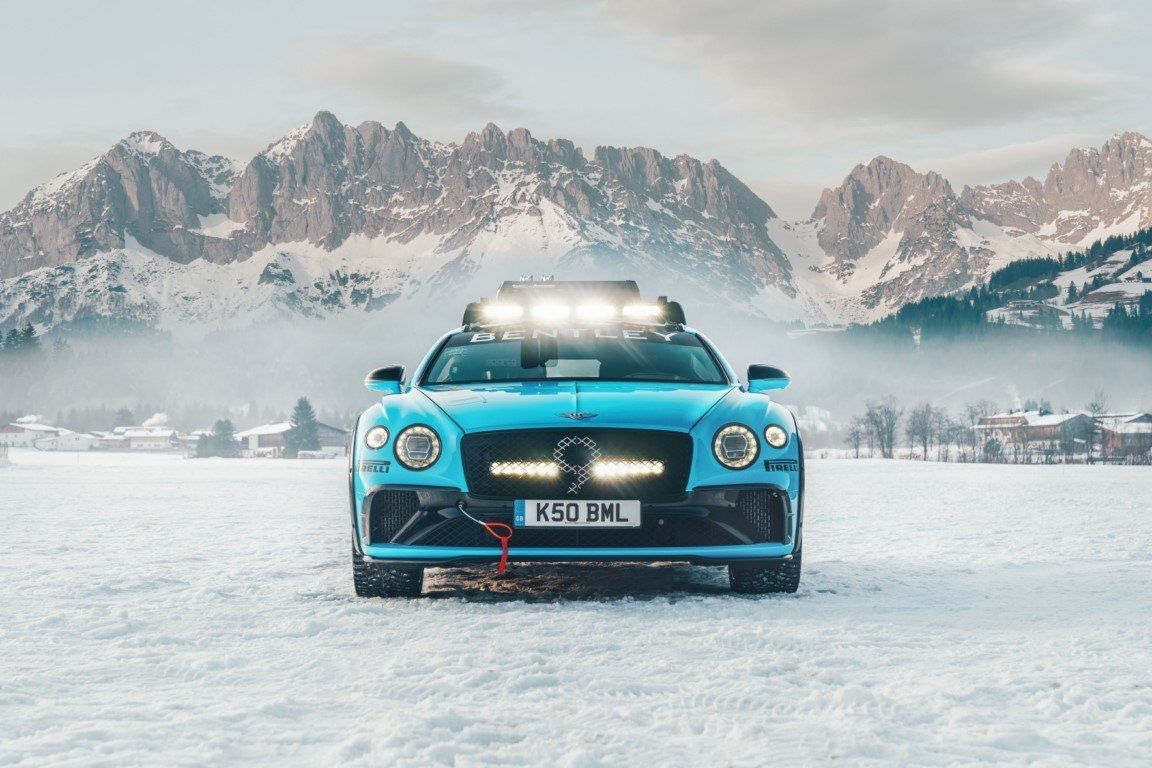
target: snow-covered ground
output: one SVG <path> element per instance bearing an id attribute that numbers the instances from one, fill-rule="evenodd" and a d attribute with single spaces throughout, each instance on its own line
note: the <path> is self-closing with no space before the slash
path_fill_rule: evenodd
<path id="1" fill-rule="evenodd" d="M 811 461 L 805 577 L 798 595 L 751 598 L 730 595 L 721 570 L 678 566 L 520 566 L 501 582 L 488 571 L 435 571 L 421 601 L 362 601 L 351 595 L 343 463 L 197 460 L 150 456 L 14 453 L 0 473 L 0 764 L 9 765 L 556 765 L 972 764 L 1145 766 L 1152 750 L 1152 470 L 1138 467 L 1026 467 L 868 461 Z"/>

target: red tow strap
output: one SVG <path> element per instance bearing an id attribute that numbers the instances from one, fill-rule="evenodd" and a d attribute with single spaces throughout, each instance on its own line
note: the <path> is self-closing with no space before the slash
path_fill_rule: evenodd
<path id="1" fill-rule="evenodd" d="M 512 527 L 507 524 L 498 522 L 486 522 L 482 524 L 484 528 L 490 535 L 499 540 L 501 548 L 501 554 L 497 569 L 497 574 L 502 575 L 506 572 L 509 559 L 509 541 L 513 533 Z M 500 528 L 507 532 L 502 535 L 499 531 Z"/>
<path id="2" fill-rule="evenodd" d="M 468 513 L 465 503 L 461 500 L 457 502 L 457 508 L 465 517 L 483 527 L 486 532 L 500 542 L 501 554 L 497 570 L 497 575 L 502 575 L 506 572 L 509 560 L 509 541 L 513 534 L 513 529 L 509 524 L 498 522 L 486 522 L 475 517 Z"/>

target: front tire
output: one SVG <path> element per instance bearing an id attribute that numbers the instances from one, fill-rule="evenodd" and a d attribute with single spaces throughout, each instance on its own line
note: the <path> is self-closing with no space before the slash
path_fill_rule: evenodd
<path id="1" fill-rule="evenodd" d="M 424 571 L 423 567 L 407 568 L 396 568 L 365 561 L 362 555 L 352 552 L 353 578 L 356 595 L 363 598 L 410 597 L 420 597 L 422 590 Z"/>
<path id="2" fill-rule="evenodd" d="M 741 594 L 760 594 L 795 593 L 799 588 L 802 566 L 802 552 L 796 552 L 791 560 L 764 566 L 728 565 L 731 590 Z"/>

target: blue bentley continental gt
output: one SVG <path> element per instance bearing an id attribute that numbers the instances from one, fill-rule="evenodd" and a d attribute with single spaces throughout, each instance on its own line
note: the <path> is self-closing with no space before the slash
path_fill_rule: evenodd
<path id="1" fill-rule="evenodd" d="M 751 365 L 744 384 L 707 338 L 686 325 L 682 306 L 664 297 L 645 303 L 634 281 L 528 281 L 504 282 L 495 298 L 469 304 L 460 327 L 441 337 L 408 380 L 403 366 L 382 367 L 368 374 L 365 385 L 382 397 L 359 417 L 350 454 L 353 577 L 358 596 L 419 596 L 425 568 L 463 564 L 526 562 L 668 561 L 727 566 L 732 590 L 744 593 L 796 592 L 800 580 L 803 524 L 804 457 L 793 414 L 771 398 L 771 392 L 789 385 L 789 375 L 770 365 Z"/>

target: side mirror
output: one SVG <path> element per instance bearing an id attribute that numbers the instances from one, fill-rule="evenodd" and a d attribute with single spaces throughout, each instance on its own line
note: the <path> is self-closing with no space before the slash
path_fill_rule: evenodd
<path id="1" fill-rule="evenodd" d="M 404 365 L 393 365 L 379 368 L 372 371 L 366 376 L 364 383 L 368 390 L 387 394 L 399 394 L 402 390 L 402 384 L 406 373 Z"/>
<path id="2" fill-rule="evenodd" d="M 768 365 L 751 365 L 748 369 L 748 388 L 750 392 L 759 393 L 777 389 L 782 389 L 788 386 L 790 382 L 790 377 L 784 370 Z"/>

